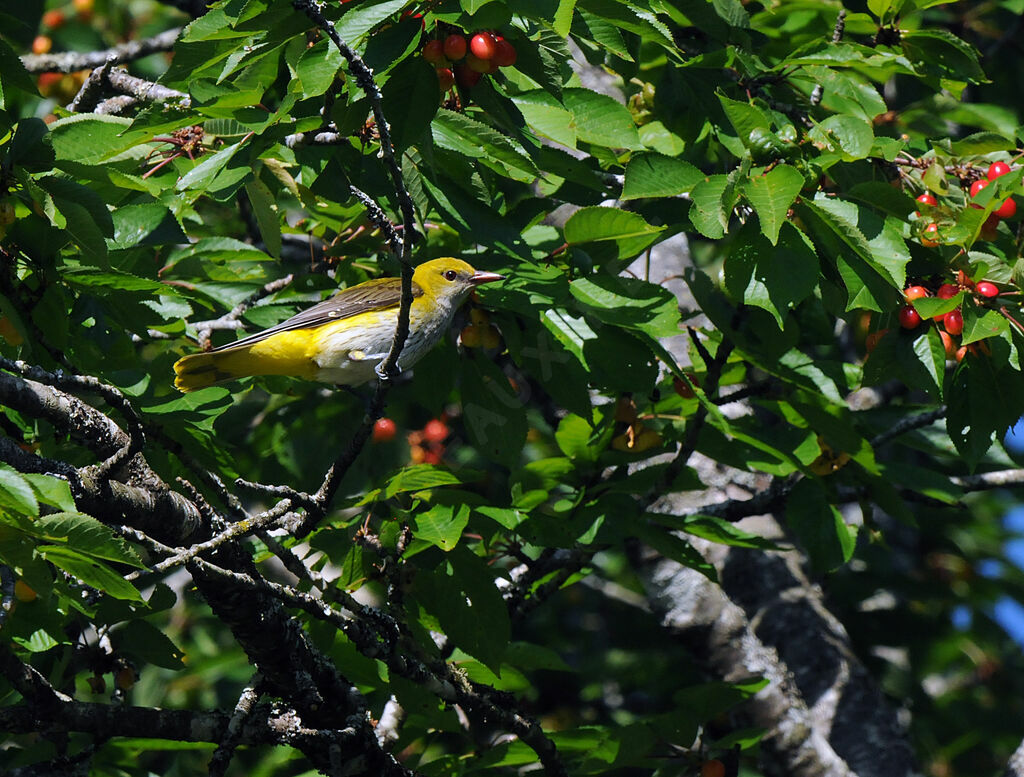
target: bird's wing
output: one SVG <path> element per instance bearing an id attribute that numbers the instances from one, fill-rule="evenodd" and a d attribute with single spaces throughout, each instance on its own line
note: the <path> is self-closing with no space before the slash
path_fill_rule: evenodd
<path id="1" fill-rule="evenodd" d="M 371 280 L 340 291 L 332 297 L 317 304 L 272 327 L 214 349 L 210 352 L 219 352 L 252 345 L 274 335 L 287 331 L 314 328 L 370 311 L 399 305 L 401 297 L 401 280 L 390 277 Z M 414 282 L 412 288 L 413 298 L 422 296 L 423 290 Z"/>

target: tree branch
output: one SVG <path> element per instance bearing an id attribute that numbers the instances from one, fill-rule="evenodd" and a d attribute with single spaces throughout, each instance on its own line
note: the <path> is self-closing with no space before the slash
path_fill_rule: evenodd
<path id="1" fill-rule="evenodd" d="M 101 67 L 108 63 L 119 64 L 136 60 L 154 53 L 171 50 L 183 29 L 179 27 L 167 30 L 151 38 L 126 42 L 105 50 L 89 52 L 65 52 L 50 54 L 29 54 L 21 57 L 22 63 L 30 73 L 55 72 L 68 73 Z"/>

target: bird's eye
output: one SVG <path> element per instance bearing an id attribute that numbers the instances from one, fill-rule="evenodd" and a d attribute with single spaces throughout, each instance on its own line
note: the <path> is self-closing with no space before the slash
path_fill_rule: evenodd
<path id="1" fill-rule="evenodd" d="M 456 280 L 457 276 L 457 272 L 454 270 L 448 270 L 443 273 L 443 277 L 448 281 L 452 281 Z"/>

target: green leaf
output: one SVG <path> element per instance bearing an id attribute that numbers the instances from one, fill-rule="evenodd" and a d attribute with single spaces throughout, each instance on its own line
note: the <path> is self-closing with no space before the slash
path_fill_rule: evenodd
<path id="1" fill-rule="evenodd" d="M 694 186 L 690 194 L 692 206 L 688 215 L 695 228 L 708 238 L 719 239 L 725 234 L 733 205 L 733 185 L 727 175 L 717 174 L 705 178 Z"/>
<path id="2" fill-rule="evenodd" d="M 758 215 L 763 233 L 774 246 L 778 242 L 779 232 L 789 210 L 804 184 L 804 177 L 796 168 L 781 163 L 766 174 L 752 177 L 743 184 L 742 191 Z"/>
<path id="3" fill-rule="evenodd" d="M 416 514 L 414 536 L 438 547 L 445 552 L 451 551 L 458 543 L 469 520 L 470 510 L 468 506 L 462 505 L 455 507 L 447 505 L 434 505 L 430 509 Z"/>
<path id="4" fill-rule="evenodd" d="M 586 419 L 574 414 L 568 414 L 559 422 L 555 435 L 555 439 L 561 451 L 569 458 L 587 461 L 595 461 L 600 453 L 600 448 L 594 444 L 596 431 L 592 425 Z"/>
<path id="5" fill-rule="evenodd" d="M 0 506 L 7 508 L 21 515 L 30 516 L 37 516 L 39 512 L 39 506 L 35 491 L 29 481 L 17 471 L 5 463 L 0 463 Z"/>
<path id="6" fill-rule="evenodd" d="M 94 518 L 84 514 L 75 512 L 62 512 L 41 517 L 34 522 L 30 530 L 33 535 L 46 542 L 64 544 L 77 551 L 99 559 L 122 563 L 141 568 L 143 564 L 134 550 L 123 540 L 115 535 L 111 529 Z"/>
<path id="7" fill-rule="evenodd" d="M 10 165 L 17 165 L 30 172 L 45 172 L 50 170 L 55 159 L 55 155 L 51 143 L 47 126 L 40 118 L 25 118 L 18 122 L 14 134 L 7 151 L 7 160 Z"/>
<path id="8" fill-rule="evenodd" d="M 68 482 L 62 479 L 44 474 L 22 473 L 22 477 L 30 484 L 40 503 L 52 506 L 64 511 L 70 512 L 75 510 L 75 503 L 72 497 Z"/>
<path id="9" fill-rule="evenodd" d="M 736 101 L 719 94 L 719 100 L 726 115 L 744 146 L 750 148 L 751 134 L 756 130 L 770 131 L 771 119 L 758 107 L 748 103 Z"/>
<path id="10" fill-rule="evenodd" d="M 921 338 L 904 330 L 889 331 L 879 342 L 868 358 L 864 366 L 863 379 L 864 385 L 871 386 L 881 385 L 895 378 L 899 379 L 908 385 L 926 391 L 936 398 L 942 394 L 942 384 L 939 379 L 943 371 L 936 362 L 936 356 L 933 346 L 927 343 L 927 338 Z M 918 343 L 918 339 L 924 339 L 924 343 Z"/>
<path id="11" fill-rule="evenodd" d="M 38 552 L 47 560 L 88 585 L 116 598 L 143 603 L 144 601 L 137 589 L 125 580 L 106 564 L 94 558 L 86 556 L 71 548 L 63 546 L 50 546 L 44 545 L 37 548 Z"/>
<path id="12" fill-rule="evenodd" d="M 175 186 L 175 191 L 182 192 L 188 190 L 199 192 L 207 191 L 213 184 L 215 179 L 241 149 L 242 143 L 238 142 L 225 147 L 211 155 L 206 156 L 191 170 L 179 179 Z"/>
<path id="13" fill-rule="evenodd" d="M 50 125 L 50 135 L 54 151 L 58 160 L 70 160 L 83 164 L 97 164 L 128 149 L 135 143 L 134 139 L 125 136 L 125 131 L 132 123 L 130 119 L 99 114 L 78 114 L 58 120 Z"/>
<path id="14" fill-rule="evenodd" d="M 653 337 L 668 337 L 680 334 L 680 313 L 676 297 L 664 287 L 638 279 L 601 273 L 577 279 L 570 284 L 571 295 L 600 321 L 645 332 Z"/>
<path id="15" fill-rule="evenodd" d="M 944 29 L 925 29 L 901 31 L 900 44 L 908 59 L 912 61 L 919 72 L 930 76 L 950 79 L 954 81 L 980 83 L 988 81 L 979 63 L 978 53 L 973 46 Z"/>
<path id="16" fill-rule="evenodd" d="M 30 96 L 36 96 L 37 92 L 35 83 L 18 56 L 5 40 L 0 39 L 0 110 L 8 110 L 8 103 L 17 91 L 21 91 Z"/>
<path id="17" fill-rule="evenodd" d="M 463 398 L 463 412 L 471 442 L 484 457 L 510 467 L 515 466 L 520 460 L 525 444 L 528 426 L 524 406 L 509 384 L 508 379 L 496 364 L 482 355 L 476 353 L 473 359 L 461 359 Z"/>
<path id="18" fill-rule="evenodd" d="M 705 178 L 703 173 L 687 161 L 654 153 L 645 152 L 632 156 L 626 167 L 622 195 L 622 200 L 656 197 L 670 197 L 689 192 L 698 183 Z"/>
<path id="19" fill-rule="evenodd" d="M 164 205 L 157 203 L 145 203 L 136 205 L 127 205 L 113 210 L 113 245 L 118 248 L 130 248 L 138 246 L 175 244 L 187 242 L 187 238 L 176 218 Z M 161 284 L 167 291 L 167 285 Z M 125 274 L 124 277 L 135 277 Z"/>
<path id="20" fill-rule="evenodd" d="M 574 11 L 576 4 L 576 0 L 558 0 L 558 6 L 552 21 L 552 28 L 557 34 L 563 38 L 567 38 L 571 25 Z"/>
<path id="21" fill-rule="evenodd" d="M 786 314 L 812 294 L 818 283 L 819 262 L 813 245 L 802 232 L 788 222 L 783 222 L 780 238 L 773 247 L 762 235 L 755 234 L 749 229 L 744 229 L 745 239 L 741 239 L 726 260 L 724 270 L 726 288 L 733 297 L 761 308 L 773 315 L 780 329 L 784 328 Z"/>
<path id="22" fill-rule="evenodd" d="M 812 566 L 818 573 L 832 570 L 849 561 L 854 550 L 857 528 L 846 524 L 840 512 L 827 501 L 825 490 L 818 480 L 805 479 L 798 482 L 787 497 L 785 518 L 810 556 Z"/>
<path id="23" fill-rule="evenodd" d="M 963 307 L 964 325 L 961 340 L 961 345 L 968 345 L 975 342 L 1002 335 L 1010 330 L 1010 323 L 995 310 L 982 310 L 970 304 Z"/>
<path id="24" fill-rule="evenodd" d="M 996 441 L 1016 422 L 1019 415 L 1019 399 L 1024 393 L 1024 376 L 1008 365 L 1009 345 L 1002 338 L 990 340 L 991 356 L 968 354 L 958 366 L 946 385 L 946 398 L 948 409 L 946 424 L 949 435 L 960 454 L 973 469 Z"/>
<path id="25" fill-rule="evenodd" d="M 774 541 L 739 529 L 736 525 L 718 517 L 707 515 L 694 515 L 681 519 L 676 516 L 661 514 L 651 514 L 646 515 L 656 523 L 717 543 L 738 547 L 755 548 L 767 550 L 781 550 L 780 546 Z"/>
<path id="26" fill-rule="evenodd" d="M 387 116 L 401 115 L 402 120 L 391 125 L 392 140 L 397 153 L 421 142 L 438 111 L 440 90 L 435 69 L 419 57 L 412 57 L 395 66 L 382 89 L 382 103 Z M 511 143 L 498 133 L 492 133 L 498 138 L 488 137 L 489 144 L 486 150 L 488 155 L 496 154 L 499 161 L 513 167 L 517 164 L 532 166 L 528 158 L 525 163 L 518 156 Z M 515 164 L 507 160 L 515 157 Z M 462 118 L 468 118 L 461 114 L 454 114 Z M 498 150 L 493 149 L 492 145 L 498 145 Z"/>
<path id="27" fill-rule="evenodd" d="M 566 222 L 564 228 L 564 236 L 567 243 L 577 245 L 595 242 L 614 242 L 618 258 L 629 258 L 639 254 L 654 242 L 665 227 L 651 225 L 639 214 L 615 208 L 594 206 L 578 209 Z"/>
<path id="28" fill-rule="evenodd" d="M 562 101 L 566 109 L 571 113 L 576 134 L 580 140 L 595 145 L 615 149 L 643 150 L 632 115 L 626 107 L 612 98 L 587 89 L 577 88 L 569 88 L 562 91 Z"/>
<path id="29" fill-rule="evenodd" d="M 76 287 L 111 289 L 123 292 L 139 292 L 165 296 L 178 297 L 178 292 L 174 287 L 165 283 L 114 270 L 104 271 L 98 271 L 93 268 L 87 267 L 73 268 L 69 267 L 64 269 L 64 275 L 68 282 Z"/>
<path id="30" fill-rule="evenodd" d="M 245 183 L 245 187 L 260 233 L 268 252 L 276 258 L 280 258 L 282 243 L 280 218 L 278 214 L 276 202 L 269 189 L 257 176 Z"/>
<path id="31" fill-rule="evenodd" d="M 495 570 L 482 559 L 463 547 L 458 547 L 449 556 L 455 577 L 469 601 L 470 616 L 474 618 L 478 629 L 476 649 L 471 653 L 495 672 L 499 670 L 510 640 L 511 630 L 508 609 L 495 582 Z"/>
<path id="32" fill-rule="evenodd" d="M 732 27 L 743 29 L 750 28 L 750 19 L 747 10 L 739 0 L 712 0 L 712 5 L 716 13 Z"/>
<path id="33" fill-rule="evenodd" d="M 848 115 L 833 115 L 811 129 L 808 136 L 816 146 L 824 150 L 839 152 L 845 161 L 852 161 L 865 158 L 870 154 L 874 141 L 874 134 L 871 124 L 866 120 Z"/>
<path id="34" fill-rule="evenodd" d="M 13 636 L 12 640 L 16 643 L 30 652 L 35 653 L 42 653 L 60 644 L 46 629 L 37 629 L 30 635 L 28 639 L 18 636 Z"/>
<path id="35" fill-rule="evenodd" d="M 497 673 L 509 640 L 510 628 L 507 609 L 495 584 L 493 574 L 488 565 L 460 545 L 445 556 L 445 561 L 433 570 L 419 570 L 413 582 L 413 594 L 419 607 L 431 616 L 423 625 L 433 630 L 439 627 L 453 643 Z"/>
<path id="36" fill-rule="evenodd" d="M 503 135 L 487 125 L 463 114 L 440 108 L 431 125 L 434 141 L 440 146 L 473 158 L 479 158 L 490 163 L 500 171 L 518 180 L 531 181 L 540 174 L 532 160 Z"/>
<path id="37" fill-rule="evenodd" d="M 584 367 L 588 367 L 584 349 L 588 342 L 597 339 L 598 335 L 587 322 L 585 318 L 573 316 L 565 308 L 550 308 L 541 313 L 541 322 L 567 352 L 571 353 Z"/>
<path id="38" fill-rule="evenodd" d="M 906 266 L 910 259 L 910 254 L 901 235 L 897 219 L 883 219 L 868 208 L 836 198 L 819 197 L 811 203 L 804 201 L 803 206 L 811 210 L 845 246 L 867 262 L 896 289 L 903 289 L 906 283 Z"/>
<path id="39" fill-rule="evenodd" d="M 1017 145 L 1013 140 L 994 132 L 978 132 L 952 142 L 951 149 L 955 155 L 960 156 L 982 155 L 1000 151 L 1013 151 Z"/>
<path id="40" fill-rule="evenodd" d="M 389 0 L 385 2 L 372 3 L 368 2 L 353 4 L 346 9 L 340 20 L 336 24 L 336 30 L 343 41 L 354 46 L 371 30 L 378 25 L 388 20 L 408 4 L 408 0 Z"/>
<path id="41" fill-rule="evenodd" d="M 185 655 L 165 634 L 147 621 L 137 619 L 129 621 L 112 632 L 112 640 L 117 652 L 134 656 L 143 663 L 173 670 L 180 670 L 184 668 L 183 660 Z"/>
<path id="42" fill-rule="evenodd" d="M 655 526 L 647 524 L 639 524 L 633 527 L 632 533 L 663 556 L 698 572 L 711 581 L 717 583 L 718 578 L 715 566 L 710 562 L 686 540 L 674 532 L 668 531 L 661 526 Z"/>
<path id="43" fill-rule="evenodd" d="M 331 86 L 343 64 L 344 59 L 338 48 L 330 40 L 325 38 L 319 41 L 312 47 L 305 49 L 295 65 L 295 75 L 305 98 L 315 97 L 325 93 Z"/>
<path id="44" fill-rule="evenodd" d="M 384 498 L 390 498 L 400 493 L 412 492 L 435 488 L 439 486 L 458 484 L 463 482 L 457 475 L 443 468 L 430 464 L 418 464 L 413 466 L 404 468 L 388 480 L 384 490 Z"/>
<path id="45" fill-rule="evenodd" d="M 555 97 L 546 91 L 538 89 L 512 96 L 512 101 L 522 114 L 528 126 L 541 136 L 572 149 L 577 147 L 577 135 L 573 124 L 572 115 Z"/>
<path id="46" fill-rule="evenodd" d="M 107 249 L 103 234 L 94 221 L 91 212 L 76 201 L 60 198 L 54 198 L 55 203 L 65 221 L 65 229 L 77 245 L 81 248 L 84 255 L 89 259 L 105 262 L 107 255 Z M 106 214 L 109 222 L 110 215 Z"/>

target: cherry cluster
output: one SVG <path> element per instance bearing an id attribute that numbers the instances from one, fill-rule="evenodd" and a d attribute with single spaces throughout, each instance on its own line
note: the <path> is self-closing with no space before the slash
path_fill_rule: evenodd
<path id="1" fill-rule="evenodd" d="M 492 74 L 502 67 L 510 67 L 517 62 L 517 53 L 515 47 L 501 35 L 488 31 L 478 31 L 468 39 L 461 33 L 455 31 L 443 38 L 434 38 L 424 43 L 421 56 L 429 63 L 435 66 L 442 91 L 448 91 L 455 83 L 466 89 L 476 86 L 483 74 Z"/>
<path id="2" fill-rule="evenodd" d="M 1013 218 L 1017 210 L 1016 202 L 1012 197 L 1008 197 L 988 217 L 982 227 L 980 234 L 983 239 L 991 241 L 996 238 L 996 230 L 1001 220 Z M 1001 160 L 990 164 L 984 177 L 973 181 L 969 189 L 970 207 L 980 209 L 984 207 L 973 201 L 983 189 L 998 178 L 1011 172 L 1010 165 Z M 934 247 L 940 244 L 940 227 L 935 221 L 929 221 L 920 236 L 920 242 L 927 247 Z M 939 204 L 935 196 L 928 191 L 915 198 L 917 202 L 928 208 L 937 208 Z M 922 215 L 918 210 L 917 215 Z"/>
<path id="3" fill-rule="evenodd" d="M 451 432 L 443 417 L 429 420 L 421 430 L 410 431 L 407 435 L 410 452 L 410 464 L 426 463 L 435 465 L 441 463 L 446 448 L 445 444 Z M 383 416 L 376 421 L 372 430 L 371 438 L 374 443 L 388 443 L 396 437 L 398 428 L 394 420 Z"/>
<path id="4" fill-rule="evenodd" d="M 948 312 L 936 314 L 934 317 L 947 357 L 961 361 L 967 353 L 989 353 L 988 346 L 983 341 L 960 347 L 954 338 L 962 334 L 964 326 L 964 321 L 961 308 L 958 307 Z M 952 299 L 962 292 L 972 294 L 978 304 L 982 304 L 997 297 L 1002 293 L 997 285 L 989 281 L 974 282 L 959 270 L 956 283 L 943 283 L 933 292 L 936 298 L 946 300 Z M 908 330 L 917 329 L 923 322 L 923 318 L 912 304 L 914 300 L 932 296 L 932 292 L 924 285 L 915 284 L 907 287 L 903 292 L 907 304 L 899 309 L 898 318 L 901 327 Z M 879 330 L 868 335 L 866 341 L 866 350 L 870 353 L 888 330 Z"/>

